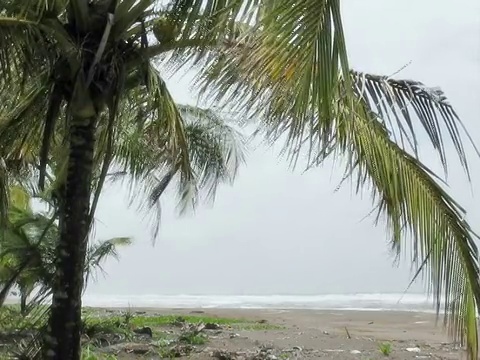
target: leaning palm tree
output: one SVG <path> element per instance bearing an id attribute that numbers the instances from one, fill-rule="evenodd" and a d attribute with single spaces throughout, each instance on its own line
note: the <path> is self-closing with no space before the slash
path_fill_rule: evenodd
<path id="1" fill-rule="evenodd" d="M 0 86 L 9 91 L 5 109 L 9 115 L 1 122 L 0 145 L 10 157 L 21 158 L 25 144 L 39 140 L 37 134 L 41 131 L 40 186 L 44 182 L 53 135 L 57 128 L 64 128 L 63 149 L 68 150 L 59 172 L 55 195 L 60 205 L 60 239 L 57 250 L 59 275 L 55 281 L 50 329 L 45 354 L 52 359 L 78 359 L 81 294 L 87 237 L 92 216 L 90 205 L 91 181 L 95 179 L 94 162 L 100 158 L 106 164 L 97 181 L 103 183 L 115 147 L 118 116 L 126 104 L 135 110 L 139 134 L 158 149 L 168 170 L 160 180 L 159 192 L 174 174 L 185 191 L 184 198 L 195 194 L 196 187 L 182 114 L 172 100 L 158 71 L 153 64 L 154 59 L 176 68 L 193 65 L 199 68 L 198 85 L 209 99 L 248 119 L 255 119 L 260 133 L 271 141 L 286 137 L 286 152 L 295 163 L 302 149 L 307 149 L 307 166 L 317 165 L 330 156 L 344 156 L 348 159 L 347 176 L 355 176 L 359 188 L 365 186 L 372 190 L 379 212 L 387 215 L 396 250 L 400 251 L 402 240 L 413 240 L 414 261 L 420 269 L 428 269 L 436 300 L 445 297 L 446 320 L 452 334 L 466 344 L 471 359 L 477 358 L 478 336 L 475 316 L 480 304 L 480 292 L 477 250 L 471 228 L 464 220 L 463 210 L 442 188 L 429 170 L 418 160 L 416 139 L 419 132 L 425 131 L 446 167 L 444 141 L 451 138 L 464 167 L 468 169 L 459 127 L 461 123 L 441 92 L 414 81 L 401 81 L 352 71 L 349 67 L 342 27 L 339 0 L 228 0 L 172 0 L 163 8 L 154 8 L 154 0 L 20 0 L 2 1 L 0 67 Z M 5 168 L 1 165 L 0 189 L 5 189 Z M 153 31 L 157 41 L 148 36 Z"/>

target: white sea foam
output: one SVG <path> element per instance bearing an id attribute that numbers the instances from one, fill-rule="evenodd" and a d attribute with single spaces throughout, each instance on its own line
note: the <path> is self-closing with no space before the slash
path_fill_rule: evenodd
<path id="1" fill-rule="evenodd" d="M 154 295 L 107 295 L 89 294 L 84 296 L 83 302 L 85 306 L 104 307 L 141 307 L 164 308 L 220 308 L 261 309 L 287 309 L 350 310 L 389 311 L 407 311 L 434 312 L 433 300 L 422 294 L 369 294 L 319 295 L 304 296 L 292 295 L 246 296 L 178 295 L 174 296 Z"/>

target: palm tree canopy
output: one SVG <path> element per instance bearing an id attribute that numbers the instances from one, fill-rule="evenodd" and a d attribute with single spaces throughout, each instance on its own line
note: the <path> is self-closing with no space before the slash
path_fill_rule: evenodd
<path id="1" fill-rule="evenodd" d="M 421 269 L 428 269 L 437 302 L 445 298 L 446 321 L 453 336 L 467 345 L 471 360 L 478 358 L 478 333 L 475 315 L 480 306 L 480 294 L 478 252 L 473 231 L 464 219 L 464 211 L 442 188 L 416 155 L 417 137 L 425 132 L 446 168 L 445 141 L 452 141 L 462 164 L 468 172 L 460 121 L 442 93 L 413 80 L 397 80 L 353 71 L 349 66 L 342 26 L 340 0 L 227 0 L 172 0 L 163 8 L 155 9 L 153 0 L 94 1 L 76 0 L 29 0 L 2 2 L 3 14 L 0 18 L 0 84 L 14 100 L 6 102 L 0 137 L 0 144 L 15 156 L 20 157 L 26 143 L 40 141 L 31 134 L 43 131 L 41 150 L 41 168 L 44 173 L 50 142 L 62 104 L 68 103 L 66 118 L 92 116 L 105 108 L 108 115 L 99 123 L 113 130 L 115 117 L 125 97 L 146 94 L 147 100 L 135 102 L 139 111 L 149 111 L 139 122 L 142 127 L 151 127 L 150 140 L 160 149 L 164 149 L 172 168 L 177 169 L 184 189 L 193 180 L 193 175 L 184 122 L 151 59 L 168 51 L 171 55 L 164 58 L 175 68 L 192 64 L 200 66 L 197 82 L 205 96 L 258 123 L 260 133 L 273 142 L 283 135 L 287 137 L 285 151 L 295 163 L 303 147 L 308 153 L 307 165 L 316 165 L 329 156 L 342 155 L 348 158 L 346 173 L 354 177 L 358 187 L 370 186 L 380 214 L 386 215 L 392 231 L 394 244 L 411 239 L 415 249 L 412 261 Z M 31 124 L 31 114 L 44 116 L 44 121 Z M 150 44 L 149 31 L 155 34 L 158 42 Z M 4 177 L 0 175 L 0 189 L 5 187 Z"/>
<path id="2" fill-rule="evenodd" d="M 5 101 L 2 110 L 1 136 L 4 157 L 10 162 L 19 161 L 33 162 L 39 170 L 40 188 L 44 187 L 47 163 L 55 161 L 56 186 L 64 180 L 67 158 L 68 135 L 65 131 L 74 101 L 74 91 L 78 80 L 73 63 L 78 63 L 77 54 L 94 53 L 101 48 L 106 55 L 99 59 L 107 64 L 97 64 L 95 59 L 84 59 L 87 75 L 93 67 L 98 70 L 90 84 L 90 97 L 96 101 L 95 108 L 101 109 L 97 132 L 98 136 L 96 159 L 98 171 L 93 213 L 106 175 L 112 163 L 120 163 L 135 179 L 150 180 L 152 205 L 161 193 L 162 181 L 173 175 L 179 180 L 181 208 L 195 201 L 197 190 L 205 188 L 212 197 L 219 182 L 231 182 L 244 158 L 242 136 L 208 110 L 178 105 L 173 102 L 159 73 L 144 55 L 146 46 L 145 35 L 159 24 L 151 21 L 153 1 L 93 1 L 86 10 L 74 1 L 31 1 L 24 2 L 12 1 L 3 4 L 4 33 L 17 43 L 43 40 L 55 49 L 39 54 L 33 52 L 37 44 L 29 43 L 29 49 L 1 53 L 6 59 L 1 81 L 9 84 L 9 91 L 0 94 Z M 38 67 L 32 72 L 17 68 L 15 63 L 38 61 L 46 71 L 39 74 Z M 90 44 L 99 48 L 89 50 L 81 37 L 94 38 L 97 30 L 100 44 Z M 100 41 L 109 28 L 109 41 L 105 44 Z M 25 126 L 33 118 L 39 119 L 32 124 Z M 113 25 L 109 23 L 112 13 L 114 17 Z M 114 81 L 121 82 L 115 89 Z M 82 21 L 77 21 L 77 16 L 82 16 Z M 195 158 L 190 160 L 190 150 Z M 89 61 L 95 64 L 88 68 Z"/>

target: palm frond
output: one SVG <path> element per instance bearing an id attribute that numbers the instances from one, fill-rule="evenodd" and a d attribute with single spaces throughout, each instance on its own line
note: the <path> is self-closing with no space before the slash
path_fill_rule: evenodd
<path id="1" fill-rule="evenodd" d="M 389 79 L 350 71 L 346 66 L 342 33 L 334 33 L 335 25 L 329 20 L 339 14 L 335 3 L 278 1 L 275 21 L 265 15 L 264 28 L 249 37 L 246 51 L 240 46 L 224 49 L 207 59 L 207 65 L 197 83 L 217 100 L 242 114 L 263 118 L 258 132 L 273 142 L 286 135 L 287 140 L 285 150 L 294 163 L 304 147 L 308 149 L 308 165 L 317 164 L 341 147 L 345 153 L 352 152 L 356 155 L 349 159 L 348 175 L 355 169 L 362 169 L 358 179 L 359 187 L 369 179 L 374 183 L 375 191 L 385 200 L 380 207 L 380 211 L 387 211 L 397 241 L 406 228 L 411 230 L 420 250 L 421 242 L 427 250 L 437 242 L 435 260 L 428 260 L 427 264 L 435 269 L 431 278 L 439 299 L 441 294 L 447 298 L 446 306 L 451 315 L 446 322 L 456 338 L 466 333 L 470 353 L 476 354 L 476 323 L 472 319 L 478 299 L 478 267 L 473 233 L 463 218 L 462 210 L 431 177 L 430 173 L 405 150 L 416 149 L 417 126 L 422 127 L 445 164 L 444 140 L 451 139 L 465 168 L 467 163 L 462 143 L 459 119 L 439 90 L 431 91 L 419 82 Z M 353 124 L 372 117 L 371 111 L 381 117 L 383 135 L 390 142 L 376 144 L 367 157 L 350 143 L 358 137 Z M 403 137 L 410 145 L 398 146 L 388 138 L 389 133 L 399 129 Z M 360 102 L 367 113 L 359 115 L 354 112 Z M 371 135 L 363 134 L 362 145 L 367 146 Z M 375 162 L 375 169 L 366 169 L 365 161 Z M 418 264 L 423 259 L 419 249 L 416 253 Z M 436 227 L 436 219 L 442 219 L 443 225 Z M 392 202 L 397 205 L 392 209 L 386 209 Z M 449 252 L 456 245 L 457 251 Z M 430 197 L 433 191 L 436 199 Z"/>
<path id="2" fill-rule="evenodd" d="M 18 209 L 23 212 L 29 214 L 30 205 L 31 197 L 27 190 L 21 186 L 15 185 L 11 185 L 8 190 L 9 194 L 9 205 L 11 208 Z"/>
<path id="3" fill-rule="evenodd" d="M 148 135 L 148 140 L 154 142 L 160 148 L 164 148 L 165 155 L 169 157 L 171 162 L 175 165 L 180 173 L 183 182 L 189 182 L 193 180 L 193 173 L 190 164 L 188 149 L 183 120 L 179 111 L 165 84 L 158 71 L 150 64 L 147 74 L 147 90 L 150 94 L 146 99 L 147 110 L 145 118 L 139 120 L 143 125 L 144 132 Z"/>
<path id="4" fill-rule="evenodd" d="M 240 165 L 245 159 L 245 141 L 241 133 L 235 129 L 235 122 L 230 123 L 214 111 L 191 106 L 176 104 L 177 108 L 184 124 L 186 144 L 192 169 L 193 179 L 189 182 L 183 182 L 177 165 L 165 150 L 165 146 L 159 146 L 157 142 L 150 141 L 149 127 L 122 126 L 122 124 L 132 124 L 129 118 L 137 116 L 144 117 L 147 113 L 143 107 L 128 107 L 119 115 L 121 119 L 119 123 L 114 162 L 134 178 L 127 178 L 131 187 L 131 192 L 142 209 L 145 205 L 143 199 L 138 194 L 148 194 L 147 209 L 152 215 L 154 224 L 159 225 L 159 219 L 160 213 L 152 213 L 152 208 L 160 210 L 159 199 L 169 185 L 173 183 L 178 185 L 179 204 L 180 213 L 196 203 L 197 190 L 205 190 L 206 198 L 213 199 L 217 188 L 220 183 L 230 183 L 236 176 Z M 154 235 L 159 231 L 155 225 Z"/>
<path id="5" fill-rule="evenodd" d="M 408 80 L 399 80 L 384 76 L 352 72 L 352 76 L 356 93 L 366 101 L 372 111 L 376 112 L 379 117 L 383 119 L 397 142 L 402 144 L 402 146 L 418 155 L 418 124 L 423 129 L 439 156 L 446 171 L 447 169 L 446 156 L 444 142 L 446 138 L 441 131 L 446 131 L 447 136 L 452 142 L 456 150 L 462 165 L 468 171 L 468 166 L 461 133 L 469 137 L 468 133 L 443 92 L 439 87 L 431 88 L 418 81 Z M 473 141 L 469 139 L 474 148 Z M 416 115 L 417 121 L 412 115 Z"/>
<path id="6" fill-rule="evenodd" d="M 349 97 L 351 102 L 355 101 L 351 95 L 361 96 L 369 105 L 387 124 L 388 128 L 405 149 L 417 152 L 418 130 L 424 131 L 439 155 L 446 171 L 445 141 L 451 140 L 467 173 L 468 169 L 462 137 L 469 136 L 458 117 L 439 88 L 429 88 L 420 82 L 411 80 L 400 80 L 348 70 L 343 35 L 340 30 L 341 21 L 337 1 L 312 1 L 296 2 L 287 0 L 259 6 L 263 11 L 252 25 L 244 24 L 245 32 L 237 31 L 231 41 L 219 37 L 216 45 L 209 48 L 209 54 L 197 63 L 202 67 L 197 84 L 208 99 L 215 99 L 235 111 L 257 119 L 261 117 L 263 134 L 273 141 L 287 135 L 287 145 L 285 149 L 295 163 L 299 147 L 314 143 L 328 144 L 330 136 L 336 126 L 335 102 L 340 98 Z M 199 51 L 183 49 L 178 42 L 186 60 Z M 306 140 L 313 133 L 322 140 Z M 185 62 L 181 61 L 176 64 L 181 67 Z M 309 151 L 322 151 L 312 147 Z M 198 6 L 199 15 L 203 8 Z M 240 30 L 241 24 L 234 25 Z"/>
<path id="7" fill-rule="evenodd" d="M 52 15 L 59 15 L 65 10 L 68 0 L 23 0 L 21 1 L 11 0 L 3 1 L 0 5 L 0 11 L 6 15 L 10 16 L 14 16 L 21 15 L 30 18 L 36 19 L 42 16 L 45 12 L 49 12 Z"/>
<path id="8" fill-rule="evenodd" d="M 36 78 L 32 79 L 19 88 L 13 87 L 8 94 L 0 94 L 0 99 L 5 99 L 0 109 L 0 149 L 4 157 L 10 160 L 21 160 L 27 157 L 32 158 L 38 153 L 40 148 L 45 110 L 48 106 L 47 99 L 51 89 L 51 80 L 48 73 L 40 73 Z M 31 118 L 38 120 L 32 123 Z"/>
<path id="9" fill-rule="evenodd" d="M 191 106 L 180 105 L 179 109 L 186 122 L 186 130 L 189 150 L 196 176 L 199 189 L 207 189 L 207 197 L 214 198 L 218 184 L 223 183 L 232 183 L 238 173 L 239 167 L 245 160 L 245 151 L 246 143 L 243 135 L 230 124 L 225 118 L 221 118 L 215 111 Z"/>
<path id="10" fill-rule="evenodd" d="M 168 91 L 158 71 L 149 65 L 147 76 L 146 90 L 137 88 L 128 92 L 122 107 L 119 111 L 119 125 L 116 130 L 118 134 L 114 154 L 114 161 L 118 164 L 138 181 L 143 181 L 145 175 L 156 171 L 160 172 L 173 170 L 177 173 L 184 188 L 190 188 L 195 182 L 195 175 L 191 163 L 186 135 L 185 124 L 180 112 Z M 194 200 L 196 193 L 188 193 L 188 199 Z M 135 180 L 131 186 L 135 186 Z"/>
<path id="11" fill-rule="evenodd" d="M 413 241 L 413 254 L 412 262 L 427 274 L 427 281 L 432 287 L 438 314 L 443 300 L 445 312 L 445 323 L 454 339 L 466 344 L 470 359 L 477 359 L 478 351 L 478 335 L 476 313 L 480 307 L 480 293 L 478 249 L 475 243 L 476 236 L 465 220 L 465 212 L 442 188 L 434 179 L 430 170 L 390 139 L 387 129 L 368 108 L 367 104 L 361 102 L 353 122 L 347 122 L 348 116 L 344 119 L 346 137 L 340 136 L 339 148 L 349 159 L 350 170 L 354 169 L 357 175 L 357 190 L 367 185 L 372 188 L 374 201 L 378 202 L 379 215 L 384 214 L 393 233 L 394 248 L 399 252 L 402 248 L 400 244 L 401 239 Z"/>
<path id="12" fill-rule="evenodd" d="M 202 90 L 207 100 L 220 102 L 233 112 L 237 112 L 255 120 L 261 118 L 266 135 L 272 139 L 277 139 L 282 135 L 287 136 L 287 147 L 294 149 L 301 145 L 306 133 L 315 132 L 315 137 L 326 136 L 335 128 L 335 100 L 341 95 L 353 98 L 353 90 L 343 91 L 342 75 L 349 72 L 340 18 L 338 1 L 286 1 L 266 2 L 260 8 L 258 22 L 243 34 L 237 37 L 233 43 L 222 43 L 221 47 L 206 57 L 196 83 Z M 314 123 L 313 119 L 317 114 L 320 121 Z"/>
<path id="13" fill-rule="evenodd" d="M 106 258 L 110 257 L 118 259 L 118 248 L 123 246 L 127 246 L 132 244 L 132 239 L 128 237 L 118 237 L 114 238 L 93 244 L 87 250 L 86 264 L 85 275 L 86 279 L 85 283 L 88 284 L 89 278 L 93 275 L 95 271 L 102 270 L 101 264 Z"/>
<path id="14" fill-rule="evenodd" d="M 172 0 L 164 11 L 165 19 L 178 26 L 179 40 L 196 39 L 201 39 L 209 42 L 223 38 L 226 34 L 231 33 L 237 22 L 241 22 L 250 23 L 258 18 L 260 7 L 263 3 L 266 7 L 269 2 L 264 2 L 257 0 L 229 0 L 225 1 L 205 0 Z"/>
<path id="15" fill-rule="evenodd" d="M 43 32 L 39 24 L 31 20 L 17 16 L 8 17 L 2 15 L 0 18 L 0 80 L 3 87 L 6 82 L 22 80 L 32 74 L 32 69 L 36 68 L 38 72 L 38 59 L 47 56 L 45 50 L 47 46 Z"/>

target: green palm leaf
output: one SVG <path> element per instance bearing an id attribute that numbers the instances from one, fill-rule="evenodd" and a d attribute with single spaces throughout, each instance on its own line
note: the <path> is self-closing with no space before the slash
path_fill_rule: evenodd
<path id="1" fill-rule="evenodd" d="M 444 299 L 445 323 L 454 339 L 467 344 L 468 352 L 471 359 L 476 359 L 478 354 L 478 335 L 476 313 L 480 306 L 480 292 L 478 250 L 474 240 L 478 238 L 464 219 L 465 212 L 441 187 L 433 178 L 430 170 L 391 140 L 384 126 L 378 122 L 368 108 L 359 106 L 355 119 L 346 128 L 347 134 L 345 143 L 341 147 L 356 174 L 357 189 L 370 185 L 373 192 L 373 198 L 378 204 L 379 214 L 385 214 L 388 220 L 388 224 L 393 233 L 394 248 L 399 252 L 402 250 L 401 241 L 413 241 L 413 263 L 417 264 L 419 270 L 426 270 L 428 283 L 433 287 L 433 294 L 439 312 L 442 298 Z"/>
<path id="2" fill-rule="evenodd" d="M 477 326 L 474 315 L 478 302 L 478 267 L 474 235 L 464 218 L 462 210 L 432 178 L 432 174 L 407 151 L 416 152 L 419 130 L 425 132 L 446 168 L 445 141 L 453 143 L 462 164 L 468 172 L 468 167 L 462 140 L 464 135 L 461 122 L 439 89 L 430 89 L 418 81 L 398 80 L 350 71 L 347 63 L 338 5 L 336 1 L 306 1 L 302 2 L 278 1 L 257 20 L 261 26 L 254 26 L 233 44 L 223 44 L 197 63 L 204 66 L 196 83 L 209 95 L 233 111 L 252 119 L 262 119 L 257 132 L 271 141 L 286 139 L 285 151 L 295 163 L 303 148 L 308 150 L 307 166 L 315 166 L 330 155 L 351 154 L 347 174 L 358 176 L 358 187 L 370 184 L 381 200 L 379 207 L 381 213 L 386 213 L 394 233 L 395 244 L 410 233 L 416 247 L 417 263 L 428 267 L 434 274 L 429 279 L 439 300 L 441 295 L 447 299 L 446 307 L 450 313 L 446 323 L 454 337 L 466 342 L 471 356 L 477 355 Z M 357 127 L 364 123 L 377 128 L 377 132 L 368 133 Z M 370 146 L 368 153 L 361 146 Z M 368 141 L 378 141 L 372 145 Z"/>
<path id="3" fill-rule="evenodd" d="M 44 37 L 40 28 L 35 22 L 24 18 L 14 17 L 0 16 L 0 80 L 3 86 L 5 81 L 9 81 L 20 75 L 18 74 L 24 74 L 26 69 L 30 66 L 37 66 L 36 59 L 43 51 L 40 45 L 43 41 Z"/>
<path id="4" fill-rule="evenodd" d="M 124 174 L 133 176 L 127 179 L 130 184 L 132 194 L 141 209 L 147 209 L 151 214 L 154 227 L 154 239 L 158 233 L 160 213 L 159 199 L 169 185 L 176 182 L 180 213 L 184 211 L 191 206 L 195 205 L 198 195 L 205 193 L 208 199 L 213 199 L 219 184 L 224 183 L 231 183 L 237 174 L 239 166 L 245 160 L 245 141 L 242 135 L 227 121 L 211 110 L 183 105 L 176 105 L 184 123 L 186 145 L 189 153 L 189 157 L 194 177 L 188 182 L 183 181 L 181 173 L 177 165 L 164 149 L 164 142 L 157 143 L 149 140 L 152 135 L 148 132 L 150 128 L 132 126 L 128 119 L 134 116 L 145 116 L 145 108 L 127 107 L 120 116 L 120 124 L 125 124 L 118 129 L 118 140 L 114 154 L 114 163 L 122 169 Z M 146 204 L 142 198 L 137 195 L 142 193 L 147 194 L 149 200 Z M 112 180 L 126 180 L 123 176 Z M 152 213 L 152 209 L 159 210 Z"/>
<path id="5" fill-rule="evenodd" d="M 370 109 L 374 110 L 386 123 L 396 142 L 400 142 L 404 148 L 407 148 L 417 154 L 418 146 L 418 124 L 423 129 L 437 152 L 444 167 L 447 168 L 445 149 L 444 144 L 445 138 L 441 131 L 446 131 L 448 137 L 452 142 L 457 152 L 462 165 L 468 171 L 467 160 L 462 140 L 462 133 L 468 136 L 471 144 L 475 147 L 465 128 L 440 88 L 431 88 L 418 81 L 393 79 L 389 77 L 356 72 L 352 72 L 356 93 L 368 103 Z M 415 115 L 420 123 L 415 122 Z"/>
<path id="6" fill-rule="evenodd" d="M 96 243 L 90 246 L 87 251 L 86 266 L 85 277 L 86 275 L 86 284 L 88 284 L 89 278 L 93 275 L 95 271 L 99 270 L 103 272 L 103 269 L 101 265 L 107 258 L 119 259 L 118 247 L 128 246 L 132 244 L 132 239 L 127 237 L 118 237 Z"/>

